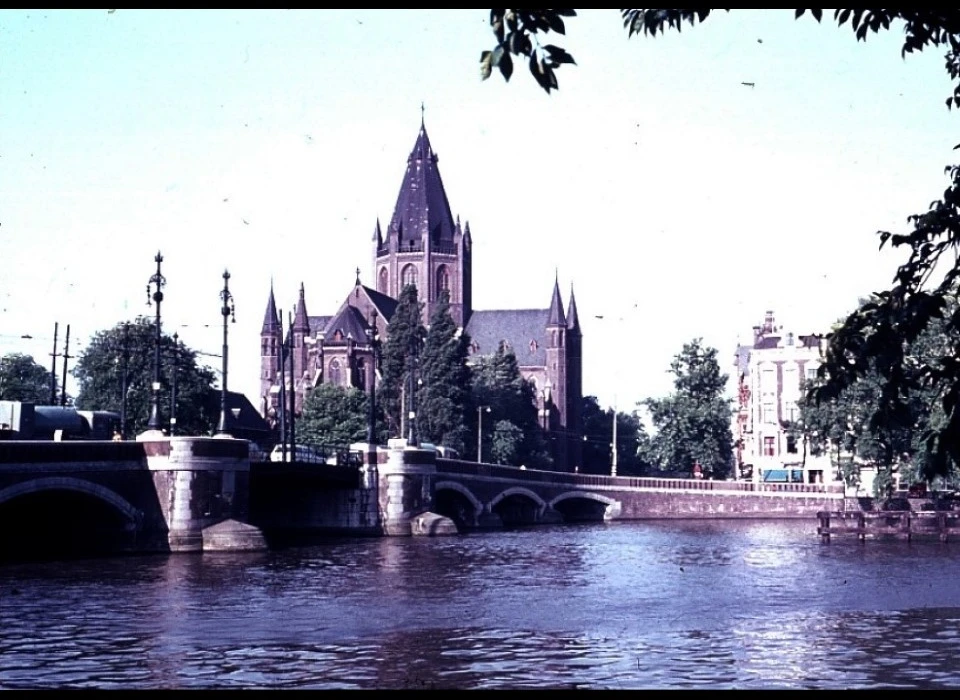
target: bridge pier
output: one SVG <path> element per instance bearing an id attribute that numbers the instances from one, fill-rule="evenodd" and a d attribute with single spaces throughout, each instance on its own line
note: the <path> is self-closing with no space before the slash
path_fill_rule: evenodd
<path id="1" fill-rule="evenodd" d="M 262 550 L 267 548 L 262 531 L 247 523 L 249 500 L 249 442 L 239 439 L 176 436 L 172 437 L 159 436 L 153 431 L 139 435 L 137 440 L 143 444 L 161 510 L 167 529 L 166 537 L 170 552 L 193 552 L 227 550 Z"/>
<path id="2" fill-rule="evenodd" d="M 377 492 L 382 532 L 388 536 L 457 534 L 457 529 L 452 520 L 432 512 L 434 505 L 434 483 L 436 472 L 436 453 L 432 450 L 425 450 L 408 446 L 403 438 L 389 441 L 386 460 L 378 465 Z"/>

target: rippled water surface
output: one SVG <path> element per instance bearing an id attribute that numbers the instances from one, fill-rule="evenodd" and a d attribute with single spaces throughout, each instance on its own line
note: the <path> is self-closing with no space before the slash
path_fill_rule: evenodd
<path id="1" fill-rule="evenodd" d="M 442 538 L 341 539 L 268 553 L 182 555 L 0 565 L 0 689 L 33 688 L 245 688 L 394 689 L 625 688 L 717 689 L 959 688 L 960 679 L 960 543 L 818 540 L 815 521 L 632 522 L 628 523 L 547 527 Z"/>

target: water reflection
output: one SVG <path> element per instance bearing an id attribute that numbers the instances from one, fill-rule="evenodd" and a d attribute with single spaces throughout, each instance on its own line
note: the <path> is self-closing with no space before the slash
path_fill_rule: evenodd
<path id="1" fill-rule="evenodd" d="M 316 689 L 701 688 L 957 688 L 960 678 L 955 661 L 960 651 L 960 550 L 938 543 L 821 543 L 811 528 L 790 522 L 688 523 L 661 522 L 540 528 L 435 539 L 337 539 L 276 552 L 139 557 L 50 564 L 28 563 L 0 567 L 0 688 L 312 688 Z"/>

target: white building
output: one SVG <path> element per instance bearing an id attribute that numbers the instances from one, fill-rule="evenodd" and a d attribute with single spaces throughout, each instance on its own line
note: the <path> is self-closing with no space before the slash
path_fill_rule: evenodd
<path id="1" fill-rule="evenodd" d="M 756 481 L 802 481 L 806 483 L 833 482 L 835 475 L 828 456 L 812 457 L 805 448 L 802 437 L 789 430 L 791 423 L 799 418 L 798 403 L 806 381 L 814 378 L 821 361 L 821 335 L 800 335 L 785 331 L 775 324 L 773 311 L 767 311 L 762 325 L 754 326 L 752 345 L 738 344 L 735 361 L 738 393 L 733 429 L 738 476 Z"/>

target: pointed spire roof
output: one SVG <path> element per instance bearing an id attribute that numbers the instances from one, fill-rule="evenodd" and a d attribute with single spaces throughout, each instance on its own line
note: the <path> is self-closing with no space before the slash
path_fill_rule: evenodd
<path id="1" fill-rule="evenodd" d="M 573 286 L 571 283 L 569 302 L 566 317 L 568 329 L 579 331 L 580 327 L 574 293 Z"/>
<path id="2" fill-rule="evenodd" d="M 383 242 L 380 220 L 377 216 L 375 228 L 373 233 L 372 240 L 376 243 L 378 247 L 382 246 Z"/>
<path id="3" fill-rule="evenodd" d="M 437 164 L 438 158 L 432 148 L 424 125 L 422 122 L 416 141 L 410 154 L 392 218 L 388 230 L 388 236 L 399 236 L 401 248 L 408 239 L 419 242 L 429 235 L 431 242 L 453 245 L 455 225 Z"/>
<path id="4" fill-rule="evenodd" d="M 264 334 L 275 334 L 279 329 L 280 320 L 276 306 L 273 285 L 273 281 L 271 280 L 270 290 L 261 333 Z"/>
<path id="5" fill-rule="evenodd" d="M 566 321 L 563 309 L 562 300 L 560 295 L 558 279 L 555 279 L 555 283 L 550 308 L 549 308 L 547 326 L 566 326 Z"/>
<path id="6" fill-rule="evenodd" d="M 304 285 L 301 283 L 298 302 L 296 308 L 295 317 L 292 326 L 292 331 L 310 333 L 310 328 L 307 311 L 306 310 Z"/>

